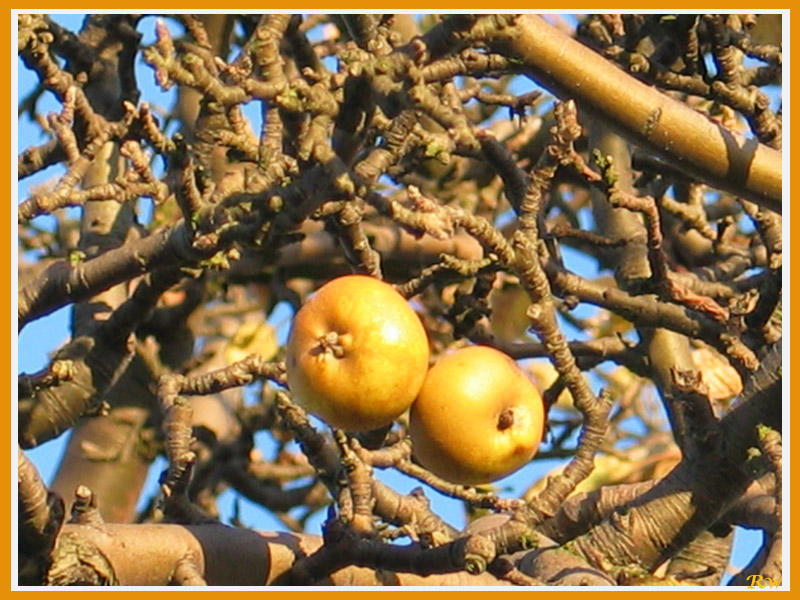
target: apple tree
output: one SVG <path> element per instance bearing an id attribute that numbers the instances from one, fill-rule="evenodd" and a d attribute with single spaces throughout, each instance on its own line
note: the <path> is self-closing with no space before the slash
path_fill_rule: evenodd
<path id="1" fill-rule="evenodd" d="M 505 15 L 310 14 L 163 15 L 93 14 L 72 29 L 56 16 L 17 14 L 21 150 L 18 157 L 18 327 L 21 332 L 62 309 L 70 312 L 69 336 L 40 370 L 18 374 L 18 581 L 26 585 L 719 585 L 781 575 L 782 103 L 781 15 L 707 14 Z M 344 274 L 361 274 L 390 283 L 422 320 L 432 364 L 447 352 L 470 345 L 490 346 L 512 358 L 541 391 L 546 426 L 537 454 L 513 475 L 492 484 L 462 485 L 425 469 L 416 457 L 407 412 L 377 428 L 357 432 L 337 429 L 305 411 L 287 383 L 286 333 L 293 315 L 327 281 Z M 730 578 L 735 533 L 743 528 L 760 530 L 764 540 L 751 562 Z M 52 480 L 42 479 L 32 451 L 53 439 L 68 440 Z M 451 433 L 465 449 L 482 441 L 453 421 Z M 361 375 L 343 383 L 369 395 Z M 242 516 L 244 503 L 264 519 Z M 456 402 L 445 382 L 438 395 Z M 237 509 L 221 506 L 233 494 Z"/>

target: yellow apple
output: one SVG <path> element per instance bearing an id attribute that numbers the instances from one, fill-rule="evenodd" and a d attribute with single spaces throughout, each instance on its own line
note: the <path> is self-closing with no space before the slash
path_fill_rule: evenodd
<path id="1" fill-rule="evenodd" d="M 320 288 L 299 310 L 294 320 L 287 346 L 287 376 L 289 390 L 297 403 L 332 426 L 350 431 L 366 431 L 385 426 L 407 410 L 418 394 L 428 368 L 429 350 L 427 335 L 418 316 L 404 298 L 387 283 L 368 276 L 348 275 L 331 280 Z"/>
<path id="2" fill-rule="evenodd" d="M 414 455 L 421 465 L 440 477 L 454 483 L 475 485 L 497 480 L 510 474 L 529 462 L 536 453 L 544 432 L 544 406 L 538 390 L 513 360 L 502 352 L 486 346 L 470 346 L 445 355 L 430 369 L 417 399 L 412 406 L 409 433 L 413 443 Z"/>

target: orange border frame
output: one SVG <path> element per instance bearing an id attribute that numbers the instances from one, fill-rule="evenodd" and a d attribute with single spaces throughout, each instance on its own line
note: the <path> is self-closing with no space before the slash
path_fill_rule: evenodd
<path id="1" fill-rule="evenodd" d="M 529 2 L 515 2 L 505 3 L 502 7 L 488 9 L 480 4 L 461 0 L 457 2 L 449 1 L 442 1 L 435 3 L 435 11 L 428 9 L 417 9 L 418 4 L 396 3 L 385 10 L 402 10 L 418 12 L 440 12 L 449 10 L 462 11 L 472 9 L 480 11 L 512 12 L 516 10 L 548 13 L 548 8 L 534 6 Z M 11 295 L 2 297 L 2 309 L 9 316 L 7 321 L 3 320 L 3 334 L 8 336 L 9 346 L 4 347 L 2 356 L 5 360 L 4 364 L 10 365 L 13 357 L 17 351 L 16 336 L 16 314 L 12 312 L 14 305 Z M 322 11 L 330 8 L 330 3 L 308 2 L 293 7 L 271 6 L 267 4 L 250 1 L 239 3 L 235 9 L 227 9 L 221 12 L 237 12 L 249 10 L 262 11 L 267 10 L 293 12 L 300 10 L 311 10 Z M 9 227 L 4 228 L 0 237 L 10 250 L 9 259 L 2 264 L 3 273 L 9 286 L 13 285 L 16 275 L 16 266 L 10 263 L 16 238 L 12 228 L 16 218 L 15 203 L 11 203 Z M 11 187 L 11 197 L 16 199 L 16 182 L 12 181 L 14 153 L 9 145 L 12 140 L 11 121 L 2 120 L 2 139 L 8 140 L 2 149 L 2 158 L 7 167 L 8 183 Z M 163 12 L 171 10 L 195 11 L 200 10 L 214 11 L 216 8 L 212 3 L 201 1 L 194 2 L 170 3 L 170 9 L 158 8 L 152 12 Z M 11 509 L 16 491 L 13 484 L 12 459 L 7 462 L 6 480 L 11 482 L 10 494 L 2 496 L 0 504 L 0 514 L 11 514 Z M 717 9 L 726 12 L 737 10 L 753 12 L 783 9 L 779 7 L 761 7 L 755 10 L 746 3 L 736 2 L 729 2 Z M 797 250 L 789 249 L 790 272 L 784 276 L 786 282 L 796 277 L 800 277 L 800 261 Z M 352 2 L 337 6 L 335 10 L 353 10 L 376 11 L 375 5 L 364 2 Z M 15 119 L 16 101 L 12 102 L 10 93 L 0 98 L 0 106 L 3 112 L 8 111 L 9 119 Z M 13 42 L 12 33 L 15 21 L 15 10 L 28 10 L 10 8 L 10 22 L 8 31 L 2 33 L 2 38 L 10 47 Z M 641 3 L 629 2 L 614 2 L 614 10 L 628 11 L 641 10 Z M 449 593 L 477 597 L 491 592 L 476 590 L 448 589 L 440 590 Z M 10 82 L 12 75 L 12 60 L 2 62 L 1 80 Z M 86 12 L 94 10 L 114 10 L 114 8 L 78 8 L 63 5 L 49 10 Z M 296 594 L 315 593 L 308 591 L 293 591 L 265 590 L 251 593 L 266 593 L 283 597 Z M 11 551 L 14 540 L 11 545 L 2 545 L 2 557 L 8 551 L 7 560 L 10 590 L 12 581 L 11 564 Z M 795 65 L 790 60 L 790 81 L 800 81 L 800 62 Z M 577 12 L 597 10 L 597 6 L 584 3 L 577 3 L 569 8 Z M 796 179 L 790 190 L 784 192 L 784 198 L 790 198 L 794 191 L 800 198 L 800 179 Z M 792 567 L 800 561 L 799 552 L 794 552 L 790 562 L 784 569 L 785 574 L 793 571 Z M 686 3 L 682 6 L 670 6 L 664 8 L 669 10 L 680 9 L 691 11 L 698 11 L 698 5 Z M 9 428 L 2 434 L 13 457 L 13 442 Z M 798 19 L 788 12 L 790 30 L 800 31 L 797 27 Z M 790 140 L 800 139 L 796 133 L 800 125 L 794 124 L 790 130 Z M 790 230 L 790 227 L 800 220 L 800 216 L 795 216 L 792 220 L 790 214 L 790 221 L 784 225 L 784 231 Z M 790 417 L 790 428 L 794 428 L 798 420 L 798 411 L 793 411 Z M 785 344 L 788 350 L 791 346 L 790 342 L 792 331 L 798 328 L 789 320 L 789 339 Z M 14 397 L 14 383 L 13 378 L 16 374 L 11 373 L 9 379 L 10 398 Z M 798 463 L 790 467 L 790 480 L 795 478 L 800 461 L 792 461 Z M 796 360 L 791 360 L 791 368 L 800 363 L 800 353 Z M 514 592 L 526 594 L 537 593 L 534 589 Z M 44 591 L 26 591 L 25 594 L 44 594 Z M 416 591 L 416 593 L 429 595 L 437 592 L 429 591 Z M 15 418 L 15 408 L 12 404 L 10 420 Z M 553 593 L 578 594 L 577 590 Z M 789 532 L 789 538 L 797 528 L 796 524 Z M 650 590 L 667 595 L 668 591 Z M 702 591 L 688 591 L 693 594 L 706 593 Z M 784 243 L 789 242 L 790 236 L 785 236 Z M 214 591 L 213 594 L 223 594 L 228 592 Z M 789 544 L 787 539 L 784 547 L 789 550 Z M 703 10 L 715 10 L 704 5 Z M 12 57 L 17 50 L 11 47 Z M 784 399 L 784 405 L 788 407 L 788 399 Z M 627 588 L 635 594 L 635 588 Z M 564 10 L 562 7 L 549 10 Z M 38 9 L 44 13 L 49 9 Z M 785 588 L 777 593 L 789 591 Z M 783 43 L 789 42 L 788 35 Z M 614 592 L 600 592 L 608 595 Z M 681 588 L 681 592 L 686 593 L 685 588 Z M 141 12 L 150 12 L 140 9 L 136 9 Z M 352 592 L 352 589 L 339 591 Z M 794 307 L 790 301 L 790 310 Z M 787 158 L 784 164 L 789 164 Z M 784 456 L 790 456 L 787 451 Z M 795 122 L 800 123 L 799 117 Z"/>

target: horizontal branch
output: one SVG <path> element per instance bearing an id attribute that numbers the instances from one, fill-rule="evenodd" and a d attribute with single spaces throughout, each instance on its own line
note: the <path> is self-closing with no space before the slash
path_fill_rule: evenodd
<path id="1" fill-rule="evenodd" d="M 83 569 L 61 570 L 61 575 L 85 577 L 88 569 L 95 570 L 96 580 L 123 586 L 171 585 L 176 565 L 190 556 L 208 585 L 259 586 L 275 584 L 277 579 L 288 572 L 297 559 L 315 553 L 324 541 L 317 535 L 252 531 L 215 524 L 192 526 L 153 524 L 107 524 L 100 526 L 66 524 L 61 532 L 54 556 L 54 566 L 74 555 L 79 548 L 81 556 L 98 557 Z M 323 585 L 374 586 L 388 585 L 463 586 L 497 586 L 510 584 L 487 573 L 472 575 L 462 572 L 422 576 L 411 573 L 348 566 L 334 572 L 324 581 L 316 582 Z M 50 582 L 59 585 L 86 584 L 87 579 L 67 580 Z"/>
<path id="2" fill-rule="evenodd" d="M 159 267 L 178 265 L 203 258 L 205 254 L 192 247 L 192 237 L 188 228 L 182 222 L 174 226 L 109 251 L 84 262 L 71 263 L 67 260 L 54 262 L 38 277 L 20 289 L 18 296 L 18 326 L 20 330 L 29 322 L 46 315 L 70 303 L 84 300 L 112 286 L 131 279 Z"/>

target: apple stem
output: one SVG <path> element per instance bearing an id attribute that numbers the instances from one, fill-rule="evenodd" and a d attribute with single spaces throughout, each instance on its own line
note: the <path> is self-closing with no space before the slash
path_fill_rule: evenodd
<path id="1" fill-rule="evenodd" d="M 513 410 L 509 408 L 504 408 L 500 414 L 498 419 L 497 426 L 498 430 L 502 431 L 512 426 L 514 422 L 514 417 Z"/>

